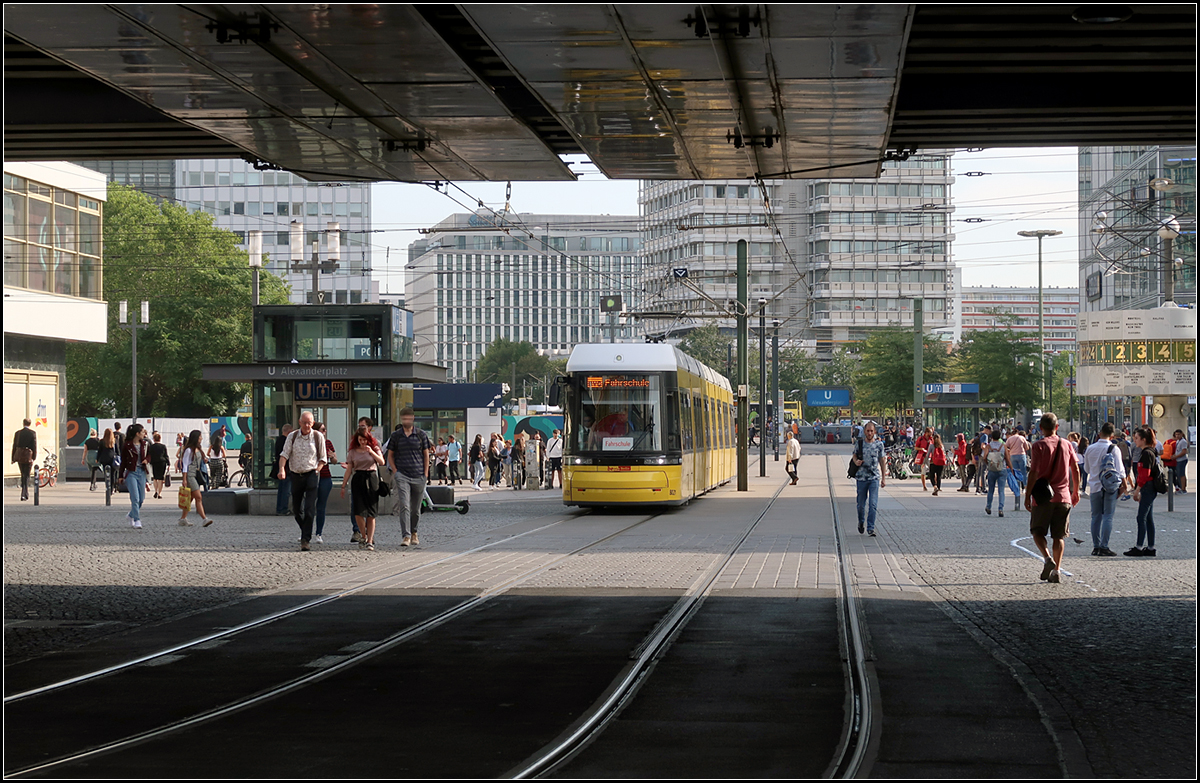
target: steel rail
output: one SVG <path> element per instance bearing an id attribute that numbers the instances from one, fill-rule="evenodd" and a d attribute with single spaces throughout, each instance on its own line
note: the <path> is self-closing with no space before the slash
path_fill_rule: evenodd
<path id="1" fill-rule="evenodd" d="M 207 722 L 232 713 L 238 712 L 326 678 L 390 650 L 447 622 L 512 589 L 581 552 L 604 543 L 661 515 L 660 510 L 612 533 L 570 551 L 548 562 L 529 570 L 431 617 L 389 636 L 373 647 L 350 656 L 344 660 L 313 674 L 305 675 L 187 718 L 98 746 L 20 769 L 5 771 L 5 777 L 18 777 L 43 771 L 121 749 Z M 564 520 L 538 529 L 550 528 Z M 536 532 L 532 530 L 520 535 Z"/>
<path id="2" fill-rule="evenodd" d="M 201 645 L 219 639 L 231 637 L 244 632 L 354 594 L 400 576 L 436 566 L 549 528 L 569 520 L 560 520 L 508 537 L 386 575 L 360 585 L 317 598 L 299 605 L 264 616 L 227 629 L 204 636 L 117 664 L 50 684 L 7 696 L 2 700 L 5 705 L 108 675 Z"/>
<path id="3" fill-rule="evenodd" d="M 767 505 L 717 563 L 698 579 L 630 655 L 631 661 L 589 713 L 575 723 L 567 736 L 543 750 L 506 776 L 519 779 L 543 776 L 568 762 L 615 719 L 638 690 L 672 642 L 698 611 L 704 600 L 711 592 L 713 585 L 725 570 L 750 534 L 768 512 L 789 482 L 785 481 L 776 491 Z"/>

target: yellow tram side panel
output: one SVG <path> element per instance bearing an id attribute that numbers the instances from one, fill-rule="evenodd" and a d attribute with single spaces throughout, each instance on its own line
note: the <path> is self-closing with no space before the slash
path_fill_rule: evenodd
<path id="1" fill-rule="evenodd" d="M 622 466 L 572 465 L 564 467 L 564 479 L 563 501 L 568 505 L 640 505 L 653 504 L 680 505 L 691 498 L 684 491 L 684 465 L 632 465 Z"/>

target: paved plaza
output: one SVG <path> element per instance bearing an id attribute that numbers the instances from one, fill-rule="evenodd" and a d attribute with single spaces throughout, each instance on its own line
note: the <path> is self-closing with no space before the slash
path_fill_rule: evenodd
<path id="1" fill-rule="evenodd" d="M 1062 584 L 1042 583 L 1025 511 L 1014 511 L 1008 497 L 1005 518 L 984 514 L 984 496 L 948 491 L 934 498 L 916 479 L 889 482 L 880 497 L 877 539 L 857 534 L 852 483 L 844 478 L 849 447 L 805 446 L 800 485 L 786 486 L 714 584 L 716 592 L 835 591 L 838 582 L 825 457 L 830 454 L 840 523 L 858 586 L 869 599 L 932 600 L 1014 673 L 1049 721 L 1078 744 L 1061 751 L 1094 775 L 1156 775 L 1189 777 L 1194 773 L 1196 540 L 1195 495 L 1176 496 L 1176 512 L 1167 513 L 1165 497 L 1156 502 L 1157 558 L 1092 558 L 1086 499 L 1072 515 L 1072 534 L 1086 543 L 1068 543 Z M 558 491 L 459 493 L 472 501 L 470 514 L 428 513 L 421 519 L 421 547 L 401 549 L 393 517 L 381 517 L 377 552 L 363 552 L 350 543 L 350 522 L 344 514 L 327 519 L 324 544 L 298 552 L 298 529 L 292 517 L 226 516 L 208 528 L 178 526 L 173 496 L 146 501 L 141 531 L 129 527 L 127 495 L 115 495 L 111 508 L 82 482 L 43 490 L 40 507 L 18 502 L 17 489 L 5 488 L 5 645 L 9 663 L 178 616 L 279 591 L 323 591 L 357 585 L 394 573 L 385 586 L 398 590 L 490 590 L 515 574 L 628 524 L 615 516 L 564 508 Z M 684 591 L 738 540 L 784 482 L 783 463 L 768 458 L 766 479 L 752 463 L 749 494 L 736 493 L 736 482 L 682 509 L 671 511 L 522 583 L 523 591 Z M 1134 544 L 1136 503 L 1119 502 L 1111 547 L 1121 552 Z M 529 535 L 434 568 L 410 569 L 527 530 Z"/>

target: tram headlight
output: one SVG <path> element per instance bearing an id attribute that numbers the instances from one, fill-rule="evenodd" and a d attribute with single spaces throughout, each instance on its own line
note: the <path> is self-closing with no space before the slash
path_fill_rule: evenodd
<path id="1" fill-rule="evenodd" d="M 592 464 L 592 460 L 590 458 L 578 457 L 571 457 L 569 464 L 576 465 L 588 465 Z"/>

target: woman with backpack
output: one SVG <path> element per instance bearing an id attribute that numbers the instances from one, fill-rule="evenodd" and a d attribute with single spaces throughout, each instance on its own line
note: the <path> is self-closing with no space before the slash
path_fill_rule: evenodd
<path id="1" fill-rule="evenodd" d="M 1133 435 L 1134 442 L 1141 450 L 1139 458 L 1133 467 L 1136 473 L 1136 488 L 1132 496 L 1138 504 L 1137 521 L 1137 541 L 1135 546 L 1123 554 L 1127 556 L 1136 557 L 1157 555 L 1154 545 L 1155 531 L 1153 521 L 1153 505 L 1161 486 L 1165 490 L 1166 480 L 1165 472 L 1155 449 L 1155 437 L 1149 428 L 1142 428 L 1135 431 Z"/>
<path id="2" fill-rule="evenodd" d="M 929 467 L 930 483 L 933 488 L 932 496 L 937 496 L 940 492 L 942 483 L 941 478 L 947 462 L 947 457 L 940 434 L 933 434 L 932 439 L 932 444 L 929 451 Z"/>
<path id="3" fill-rule="evenodd" d="M 985 512 L 991 514 L 994 493 L 998 485 L 999 493 L 998 516 L 1004 518 L 1004 505 L 1005 489 L 1008 479 L 1008 471 L 1011 466 L 1008 460 L 1003 435 L 1000 430 L 996 430 L 988 443 L 988 449 L 985 459 L 985 465 L 987 472 L 987 496 Z"/>

